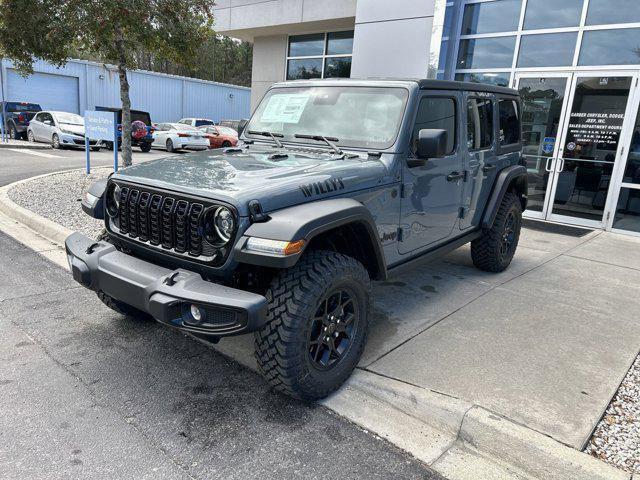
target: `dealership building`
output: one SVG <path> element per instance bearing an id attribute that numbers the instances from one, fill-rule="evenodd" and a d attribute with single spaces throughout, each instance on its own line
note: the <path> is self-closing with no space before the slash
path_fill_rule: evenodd
<path id="1" fill-rule="evenodd" d="M 217 0 L 216 28 L 219 32 L 254 42 L 254 50 L 251 105 L 253 109 L 272 83 L 288 79 L 352 77 L 435 78 L 483 82 L 519 89 L 522 99 L 523 142 L 529 173 L 529 217 L 640 236 L 640 66 L 640 0 L 367 0 Z"/>

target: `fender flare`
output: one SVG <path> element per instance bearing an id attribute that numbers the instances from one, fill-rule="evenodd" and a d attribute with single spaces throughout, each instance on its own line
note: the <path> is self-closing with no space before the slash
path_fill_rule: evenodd
<path id="1" fill-rule="evenodd" d="M 104 220 L 104 194 L 106 190 L 108 179 L 101 179 L 91 184 L 87 191 L 90 194 L 98 198 L 97 202 L 93 205 L 87 204 L 84 195 L 81 202 L 82 209 L 87 215 L 100 220 Z"/>
<path id="2" fill-rule="evenodd" d="M 499 208 L 503 198 L 513 183 L 516 191 L 523 199 L 523 211 L 526 207 L 526 203 L 528 184 L 527 169 L 522 165 L 513 165 L 500 171 L 496 179 L 492 193 L 487 203 L 481 224 L 483 229 L 490 229 L 494 222 Z"/>
<path id="3" fill-rule="evenodd" d="M 255 237 L 275 240 L 288 241 L 305 240 L 305 248 L 317 236 L 332 229 L 350 224 L 357 224 L 365 229 L 375 256 L 374 261 L 379 273 L 377 277 L 386 278 L 386 265 L 383 250 L 379 239 L 375 222 L 369 210 L 361 203 L 356 200 L 348 198 L 338 198 L 307 203 L 283 209 L 269 214 L 269 221 L 252 224 L 244 233 L 237 243 L 234 249 L 234 258 L 241 263 L 277 268 L 289 268 L 295 265 L 300 257 L 304 252 L 288 256 L 272 255 L 260 252 L 248 252 L 244 247 L 249 237 Z"/>

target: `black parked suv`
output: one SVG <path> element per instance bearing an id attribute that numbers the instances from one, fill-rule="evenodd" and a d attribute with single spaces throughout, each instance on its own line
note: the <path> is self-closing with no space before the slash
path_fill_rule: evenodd
<path id="1" fill-rule="evenodd" d="M 97 241 L 75 232 L 65 241 L 73 278 L 96 293 L 106 305 L 126 315 L 149 314 L 164 324 L 216 341 L 221 337 L 254 332 L 257 364 L 270 384 L 285 393 L 303 399 L 320 399 L 338 388 L 354 369 L 364 348 L 372 309 L 371 280 L 384 280 L 398 270 L 442 255 L 470 241 L 473 263 L 482 270 L 499 273 L 508 267 L 518 244 L 522 211 L 526 207 L 527 173 L 521 156 L 519 95 L 514 90 L 484 85 L 430 80 L 411 81 L 316 80 L 275 84 L 267 93 L 243 133 L 239 147 L 162 159 L 126 168 L 90 188 L 81 206 L 90 215 L 105 221 L 105 231 Z"/>
<path id="2" fill-rule="evenodd" d="M 150 152 L 153 141 L 153 133 L 155 129 L 152 124 L 149 112 L 134 110 L 130 110 L 132 126 L 131 141 L 132 146 L 138 146 L 142 152 Z M 96 106 L 96 111 L 104 111 L 115 112 L 117 115 L 117 128 L 118 148 L 120 148 L 122 133 L 122 109 L 116 108 Z M 113 142 L 105 142 L 105 145 L 108 149 L 113 150 Z"/>

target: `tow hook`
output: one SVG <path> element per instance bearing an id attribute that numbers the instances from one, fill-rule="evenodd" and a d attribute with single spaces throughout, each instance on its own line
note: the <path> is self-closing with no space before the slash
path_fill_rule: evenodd
<path id="1" fill-rule="evenodd" d="M 170 274 L 164 279 L 163 283 L 168 286 L 172 286 L 176 284 L 176 280 L 175 279 L 179 274 L 178 270 Z"/>

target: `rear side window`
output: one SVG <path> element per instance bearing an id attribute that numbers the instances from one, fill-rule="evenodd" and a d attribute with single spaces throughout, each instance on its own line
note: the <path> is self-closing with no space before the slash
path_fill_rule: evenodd
<path id="1" fill-rule="evenodd" d="M 509 99 L 501 99 L 498 104 L 499 112 L 499 123 L 500 145 L 502 146 L 516 144 L 520 142 L 520 122 L 518 104 L 515 100 Z"/>
<path id="2" fill-rule="evenodd" d="M 467 142 L 469 150 L 479 150 L 491 148 L 493 141 L 493 103 L 491 99 L 485 98 L 469 98 L 467 105 Z"/>
<path id="3" fill-rule="evenodd" d="M 418 137 L 418 132 L 422 129 L 444 129 L 447 133 L 447 154 L 451 154 L 455 150 L 456 142 L 456 108 L 454 98 L 436 97 L 425 97 L 420 102 L 416 119 L 412 135 L 412 148 L 414 153 L 416 150 L 416 145 Z"/>
<path id="4" fill-rule="evenodd" d="M 195 126 L 198 127 L 208 125 L 213 125 L 213 121 L 207 120 L 196 120 L 195 122 Z"/>

